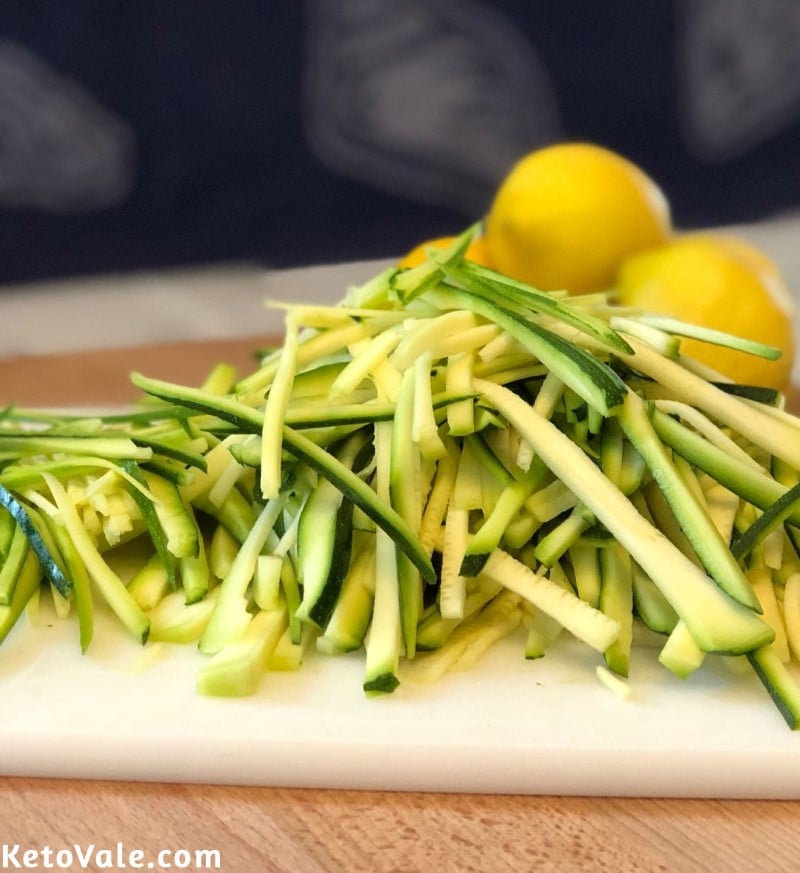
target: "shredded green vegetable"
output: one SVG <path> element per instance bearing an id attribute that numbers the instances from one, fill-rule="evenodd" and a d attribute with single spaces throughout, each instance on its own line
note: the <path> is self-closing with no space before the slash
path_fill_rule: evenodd
<path id="1" fill-rule="evenodd" d="M 603 295 L 582 299 L 540 291 L 463 259 L 476 228 L 469 228 L 449 249 L 408 270 L 390 269 L 347 293 L 340 306 L 279 304 L 287 313 L 286 345 L 241 376 L 221 364 L 199 388 L 133 375 L 143 403 L 126 414 L 93 418 L 6 407 L 0 416 L 0 571 L 5 601 L 0 634 L 24 633 L 24 603 L 49 582 L 75 609 L 80 647 L 91 657 L 93 598 L 103 597 L 133 637 L 198 643 L 198 693 L 227 695 L 256 694 L 269 669 L 300 669 L 305 657 L 364 651 L 363 693 L 389 693 L 407 678 L 430 682 L 472 665 L 498 640 L 519 637 L 520 670 L 534 670 L 540 657 L 557 658 L 562 628 L 585 643 L 592 673 L 621 694 L 636 677 L 630 655 L 643 628 L 662 643 L 652 657 L 684 677 L 716 652 L 744 656 L 791 728 L 800 726 L 800 692 L 795 675 L 800 632 L 792 611 L 800 566 L 800 421 L 782 410 L 783 398 L 771 389 L 706 382 L 677 352 L 683 335 L 773 357 L 774 350 L 643 314 L 620 313 Z M 133 548 L 139 580 L 129 588 L 116 559 Z M 22 554 L 18 528 L 30 544 L 31 561 Z"/>

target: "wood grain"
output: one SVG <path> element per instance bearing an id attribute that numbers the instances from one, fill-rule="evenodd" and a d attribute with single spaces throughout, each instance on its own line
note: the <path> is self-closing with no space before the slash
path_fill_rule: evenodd
<path id="1" fill-rule="evenodd" d="M 251 371 L 257 362 L 256 351 L 274 345 L 278 339 L 274 336 L 253 336 L 234 339 L 176 343 L 168 343 L 75 352 L 44 356 L 34 355 L 19 356 L 0 360 L 0 404 L 47 407 L 115 404 L 125 404 L 135 399 L 136 391 L 130 383 L 129 375 L 134 369 L 150 376 L 189 385 L 200 384 L 214 365 L 223 362 L 231 364 L 243 375 Z"/>
<path id="2" fill-rule="evenodd" d="M 210 786 L 0 779 L 0 802 L 5 816 L 4 838 L 31 847 L 84 845 L 113 846 L 121 840 L 128 849 L 140 848 L 153 856 L 161 849 L 218 848 L 225 873 L 359 873 L 427 873 L 433 871 L 468 873 L 517 873 L 524 871 L 590 871 L 698 873 L 796 869 L 800 838 L 797 820 L 800 803 L 766 802 L 502 796 L 263 789 Z"/>
<path id="3" fill-rule="evenodd" d="M 433 871 L 468 873 L 614 871 L 622 873 L 649 871 L 751 873 L 755 870 L 794 870 L 800 853 L 800 802 L 789 802 L 457 795 L 278 789 L 0 778 L 1 842 L 28 848 L 81 846 L 114 847 L 119 841 L 152 857 L 161 849 L 219 849 L 224 873 L 427 873 Z M 246 372 L 251 368 L 253 350 L 271 342 L 269 337 L 249 337 L 234 341 L 172 344 L 0 361 L 0 402 L 27 405 L 97 405 L 126 403 L 133 398 L 127 378 L 131 369 L 189 384 L 199 384 L 214 364 L 224 359 Z"/>

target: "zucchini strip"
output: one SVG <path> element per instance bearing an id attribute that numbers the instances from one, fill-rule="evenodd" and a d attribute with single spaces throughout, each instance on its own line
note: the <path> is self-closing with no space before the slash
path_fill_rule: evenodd
<path id="1" fill-rule="evenodd" d="M 445 276 L 465 289 L 491 300 L 503 298 L 507 305 L 513 306 L 522 313 L 540 312 L 549 315 L 574 327 L 604 344 L 626 354 L 630 354 L 634 351 L 625 340 L 608 322 L 572 308 L 569 302 L 563 302 L 550 294 L 540 291 L 532 286 L 504 275 L 482 265 L 466 261 L 458 267 L 442 266 Z"/>
<path id="2" fill-rule="evenodd" d="M 618 375 L 595 357 L 552 331 L 525 318 L 521 315 L 472 292 L 457 287 L 443 286 L 441 292 L 437 289 L 436 294 L 492 321 L 512 336 L 586 402 L 606 416 L 621 406 L 627 389 Z"/>
<path id="3" fill-rule="evenodd" d="M 366 656 L 363 683 L 364 693 L 370 696 L 380 693 L 390 693 L 399 685 L 398 670 L 402 640 L 402 619 L 400 601 L 401 596 L 397 563 L 398 553 L 394 542 L 382 528 L 377 528 L 375 536 L 376 561 L 375 570 L 375 588 L 371 628 L 366 641 Z M 377 499 L 388 505 L 390 497 L 390 469 L 392 426 L 390 422 L 380 422 L 375 425 L 375 454 L 377 462 L 376 479 Z"/>
<path id="4" fill-rule="evenodd" d="M 144 475 L 136 462 L 126 459 L 120 462 L 121 469 L 131 478 L 135 480 L 142 487 L 129 487 L 129 492 L 138 507 L 156 551 L 167 574 L 168 581 L 173 589 L 177 588 L 177 582 L 175 558 L 168 548 L 166 536 L 156 511 L 152 497 L 147 493 L 143 493 L 147 487 Z"/>
<path id="5" fill-rule="evenodd" d="M 71 580 L 67 578 L 56 560 L 50 553 L 41 535 L 24 507 L 7 488 L 0 484 L 0 504 L 6 509 L 25 535 L 33 551 L 36 555 L 45 573 L 56 589 L 63 597 L 67 598 L 72 594 L 73 588 Z"/>
<path id="6" fill-rule="evenodd" d="M 483 575 L 523 598 L 557 621 L 585 643 L 599 652 L 603 652 L 617 639 L 620 632 L 619 622 L 607 616 L 578 598 L 572 593 L 540 572 L 534 571 L 502 550 L 496 549 L 489 557 L 483 569 Z"/>
<path id="7" fill-rule="evenodd" d="M 631 337 L 630 341 L 635 350 L 634 356 L 623 360 L 627 365 L 649 376 L 675 393 L 677 398 L 699 408 L 796 469 L 800 469 L 800 441 L 796 427 L 757 408 L 722 390 L 673 361 L 663 357 L 643 343 Z"/>
<path id="8" fill-rule="evenodd" d="M 383 332 L 368 340 L 363 340 L 363 348 L 359 348 L 357 353 L 351 348 L 353 356 L 336 377 L 328 392 L 328 400 L 334 401 L 346 396 L 357 389 L 391 353 L 401 340 L 402 334 L 399 329 L 391 329 Z"/>
<path id="9" fill-rule="evenodd" d="M 238 551 L 222 583 L 211 615 L 198 644 L 200 651 L 207 654 L 214 654 L 242 637 L 252 618 L 247 609 L 246 591 L 254 576 L 258 558 L 284 506 L 284 498 L 280 497 L 266 503 Z"/>
<path id="10" fill-rule="evenodd" d="M 32 431 L 28 436 L 23 434 L 12 436 L 0 435 L 0 452 L 23 455 L 40 454 L 54 454 L 58 453 L 80 455 L 92 454 L 109 459 L 129 458 L 141 461 L 149 460 L 153 454 L 153 450 L 145 446 L 137 446 L 132 439 L 125 437 L 49 437 Z"/>
<path id="11" fill-rule="evenodd" d="M 628 551 L 662 591 L 704 651 L 743 653 L 772 641 L 773 631 L 752 611 L 732 599 L 696 565 L 681 553 L 663 534 L 644 519 L 624 494 L 604 476 L 587 455 L 553 424 L 535 413 L 527 403 L 508 389 L 476 379 L 475 387 L 531 445 L 547 466 L 571 489 Z"/>
<path id="12" fill-rule="evenodd" d="M 656 410 L 652 417 L 653 427 L 663 443 L 686 459 L 689 463 L 703 471 L 741 498 L 763 510 L 767 509 L 789 489 L 767 474 L 758 471 L 721 450 L 704 438 L 670 417 Z M 792 524 L 800 525 L 800 507 L 794 506 L 787 518 Z"/>
<path id="13" fill-rule="evenodd" d="M 94 607 L 89 574 L 65 528 L 52 519 L 48 519 L 50 529 L 57 543 L 68 569 L 74 588 L 74 594 L 79 627 L 79 641 L 81 652 L 85 654 L 89 647 L 93 638 L 94 630 Z"/>
<path id="14" fill-rule="evenodd" d="M 676 401 L 660 400 L 654 400 L 655 408 L 667 415 L 675 415 L 691 426 L 720 449 L 733 456 L 743 463 L 762 473 L 764 468 L 722 430 L 701 412 L 687 404 Z"/>
<path id="15" fill-rule="evenodd" d="M 342 492 L 326 479 L 322 478 L 306 500 L 300 512 L 296 531 L 297 541 L 297 568 L 299 580 L 303 587 L 302 601 L 295 614 L 300 619 L 313 622 L 321 628 L 325 627 L 335 607 L 350 562 L 353 530 L 353 503 L 343 497 Z M 352 470 L 365 444 L 364 432 L 358 432 L 343 445 L 338 460 Z"/>
<path id="16" fill-rule="evenodd" d="M 298 325 L 295 317 L 291 313 L 286 319 L 286 336 L 275 378 L 267 394 L 261 428 L 262 446 L 260 481 L 261 492 L 265 499 L 273 499 L 279 495 L 282 480 L 281 463 L 282 431 L 286 412 L 297 367 Z"/>
<path id="17" fill-rule="evenodd" d="M 370 335 L 362 324 L 352 322 L 337 329 L 320 332 L 313 331 L 310 335 L 299 335 L 296 362 L 297 369 L 346 348 L 353 343 Z M 259 394 L 262 399 L 264 392 L 272 385 L 280 365 L 282 350 L 279 349 L 257 370 L 234 385 L 234 394 L 245 396 Z"/>
<path id="18" fill-rule="evenodd" d="M 8 552 L 0 566 L 0 605 L 6 606 L 10 604 L 19 575 L 30 551 L 30 545 L 21 526 L 16 525 Z"/>
<path id="19" fill-rule="evenodd" d="M 396 271 L 390 280 L 391 291 L 405 305 L 442 280 L 444 268 L 461 262 L 470 244 L 479 231 L 481 223 L 475 223 L 458 236 L 450 245 L 440 252 L 431 251 L 430 256 L 422 263 L 408 269 Z"/>
<path id="20" fill-rule="evenodd" d="M 316 445 L 301 434 L 287 427 L 284 430 L 284 442 L 288 451 L 303 461 L 341 489 L 345 495 L 391 537 L 421 573 L 426 582 L 435 582 L 436 574 L 428 556 L 422 547 L 418 537 L 399 514 L 387 504 L 377 499 L 374 492 L 362 479 L 339 462 L 330 454 Z"/>
<path id="21" fill-rule="evenodd" d="M 332 455 L 292 428 L 283 425 L 283 443 L 286 449 L 339 487 L 348 498 L 389 534 L 417 567 L 426 581 L 435 582 L 436 573 L 418 538 L 399 515 L 391 507 L 376 499 L 375 493 L 363 480 L 336 460 Z M 203 391 L 133 374 L 132 379 L 141 390 L 165 400 L 217 416 L 240 426 L 244 432 L 260 434 L 263 414 L 232 398 L 209 395 Z"/>
<path id="22" fill-rule="evenodd" d="M 35 554 L 31 549 L 22 568 L 9 605 L 0 607 L 0 644 L 4 641 L 31 599 L 39 590 L 42 578 L 41 567 Z"/>
<path id="23" fill-rule="evenodd" d="M 733 349 L 770 360 L 776 360 L 781 357 L 781 350 L 757 341 L 751 340 L 725 332 L 692 324 L 670 316 L 651 314 L 644 314 L 637 317 L 639 322 L 667 333 Z"/>
<path id="24" fill-rule="evenodd" d="M 16 523 L 10 513 L 4 508 L 0 508 L 0 563 L 6 559 L 10 545 L 17 527 Z"/>
<path id="25" fill-rule="evenodd" d="M 147 641 L 149 630 L 149 619 L 133 599 L 122 581 L 103 559 L 89 537 L 73 504 L 60 481 L 49 474 L 45 474 L 45 479 L 60 514 L 60 518 L 89 574 L 111 608 L 131 634 L 143 644 Z"/>
<path id="26" fill-rule="evenodd" d="M 768 646 L 763 646 L 746 655 L 750 664 L 772 699 L 781 714 L 791 729 L 796 730 L 800 729 L 800 688 L 792 675 L 772 649 Z"/>
<path id="27" fill-rule="evenodd" d="M 420 465 L 420 447 L 413 433 L 417 381 L 415 369 L 411 368 L 404 373 L 388 446 L 388 459 L 378 457 L 378 449 L 387 447 L 383 438 L 377 439 L 375 448 L 378 476 L 384 467 L 388 467 L 388 496 L 390 504 L 413 532 L 419 532 L 421 522 Z M 402 637 L 407 657 L 413 658 L 416 648 L 416 631 L 422 606 L 422 588 L 419 570 L 405 554 L 397 554 L 396 563 Z"/>
<path id="28" fill-rule="evenodd" d="M 628 678 L 632 642 L 633 578 L 631 555 L 617 542 L 613 542 L 606 549 L 601 549 L 599 557 L 600 563 L 601 585 L 599 599 L 599 608 L 602 613 L 618 623 L 619 633 L 604 651 L 604 657 L 607 667 L 616 674 Z"/>
<path id="29" fill-rule="evenodd" d="M 704 507 L 700 505 L 686 485 L 668 455 L 652 426 L 644 402 L 631 391 L 618 419 L 627 436 L 647 465 L 694 552 L 713 579 L 734 599 L 757 612 L 761 611 L 759 604 L 736 559 L 722 538 Z"/>
<path id="30" fill-rule="evenodd" d="M 747 530 L 734 540 L 731 546 L 731 551 L 736 558 L 741 560 L 745 557 L 776 527 L 786 520 L 793 511 L 800 507 L 800 484 L 797 484 L 787 491 L 767 509 L 757 519 Z"/>

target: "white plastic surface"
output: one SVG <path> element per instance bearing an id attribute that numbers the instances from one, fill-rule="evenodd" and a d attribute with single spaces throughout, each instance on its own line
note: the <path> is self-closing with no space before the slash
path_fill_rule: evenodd
<path id="1" fill-rule="evenodd" d="M 622 700 L 603 686 L 594 674 L 598 656 L 569 639 L 541 660 L 527 663 L 522 656 L 524 636 L 511 638 L 492 651 L 474 672 L 450 674 L 434 686 L 403 683 L 393 695 L 366 699 L 361 692 L 362 653 L 335 658 L 312 654 L 299 673 L 267 675 L 254 698 L 209 700 L 194 693 L 194 675 L 203 658 L 192 646 L 143 649 L 100 614 L 96 638 L 87 655 L 80 656 L 75 620 L 49 620 L 37 627 L 24 618 L 0 650 L 0 684 L 3 706 L 0 721 L 0 773 L 12 775 L 401 790 L 593 795 L 800 798 L 800 734 L 790 731 L 754 677 L 711 658 L 699 674 L 683 683 L 655 664 L 655 650 L 642 650 L 633 665 L 631 696 Z"/>

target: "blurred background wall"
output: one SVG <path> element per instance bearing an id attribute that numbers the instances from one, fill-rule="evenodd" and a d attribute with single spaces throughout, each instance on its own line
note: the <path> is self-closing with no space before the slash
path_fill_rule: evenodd
<path id="1" fill-rule="evenodd" d="M 536 147 L 562 139 L 589 139 L 622 152 L 643 166 L 666 189 L 679 227 L 754 221 L 800 204 L 800 2 L 796 0 L 343 0 L 185 0 L 28 0 L 0 5 L 0 282 L 243 260 L 281 267 L 398 255 L 422 239 L 456 231 L 484 213 L 496 185 L 517 158 Z"/>

